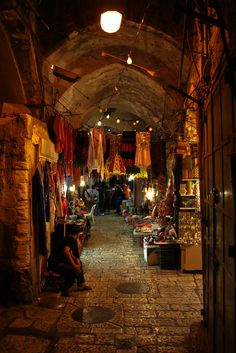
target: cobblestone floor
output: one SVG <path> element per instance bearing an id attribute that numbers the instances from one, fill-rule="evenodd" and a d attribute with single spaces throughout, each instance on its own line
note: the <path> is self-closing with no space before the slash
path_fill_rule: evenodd
<path id="1" fill-rule="evenodd" d="M 175 270 L 162 270 L 154 266 L 147 266 L 143 258 L 143 249 L 137 245 L 132 236 L 132 228 L 124 222 L 121 217 L 114 215 L 96 216 L 96 224 L 92 227 L 91 237 L 85 243 L 82 255 L 87 283 L 93 287 L 92 291 L 84 292 L 72 292 L 72 296 L 68 298 L 62 298 L 58 293 L 44 292 L 37 302 L 31 305 L 27 305 L 0 309 L 0 353 L 7 353 L 135 353 L 191 353 L 199 350 L 193 348 L 190 338 L 192 328 L 200 325 L 201 319 L 200 312 L 202 308 L 202 276 L 198 274 L 185 274 Z M 78 322 L 71 317 L 75 310 L 89 310 L 94 307 L 104 307 L 115 315 L 107 322 L 90 323 L 86 321 Z M 118 291 L 119 285 L 130 282 L 140 283 L 145 290 L 130 294 Z"/>

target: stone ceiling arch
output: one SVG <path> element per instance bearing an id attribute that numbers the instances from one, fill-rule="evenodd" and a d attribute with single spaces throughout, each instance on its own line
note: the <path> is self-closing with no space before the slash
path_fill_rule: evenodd
<path id="1" fill-rule="evenodd" d="M 111 105 L 121 112 L 126 111 L 141 118 L 149 125 L 156 124 L 165 114 L 168 116 L 181 107 L 183 99 L 174 91 L 169 88 L 169 84 L 177 86 L 181 52 L 180 45 L 170 36 L 149 26 L 143 26 L 135 42 L 135 37 L 137 33 L 138 24 L 127 20 L 120 30 L 112 35 L 104 33 L 97 25 L 89 26 L 78 31 L 71 33 L 65 41 L 52 53 L 45 59 L 43 68 L 45 77 L 54 85 L 58 87 L 59 99 L 56 109 L 62 112 L 71 112 L 70 121 L 75 128 L 80 128 L 83 124 L 94 120 L 98 107 L 109 108 L 109 99 L 118 81 L 120 94 L 113 94 Z M 78 74 L 80 78 L 76 83 L 70 84 L 57 78 L 52 74 L 51 65 L 56 65 L 62 68 Z M 156 72 L 155 76 L 149 75 L 145 70 L 124 64 L 113 58 L 100 55 L 103 51 L 122 59 L 126 58 L 131 49 L 133 62 Z M 186 83 L 190 67 L 190 60 L 185 55 L 183 68 L 182 83 Z M 118 77 L 122 71 L 122 76 L 120 82 Z"/>

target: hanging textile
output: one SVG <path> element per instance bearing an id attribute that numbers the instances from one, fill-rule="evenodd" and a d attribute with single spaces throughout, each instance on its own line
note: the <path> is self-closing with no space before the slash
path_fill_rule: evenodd
<path id="1" fill-rule="evenodd" d="M 98 154 L 97 159 L 98 163 L 98 167 L 97 172 L 101 174 L 101 180 L 105 179 L 104 178 L 104 157 L 103 148 L 102 135 L 100 132 L 99 137 Z"/>
<path id="2" fill-rule="evenodd" d="M 105 134 L 104 130 L 100 128 L 101 129 L 95 128 L 93 128 L 91 129 L 93 138 L 94 151 L 95 159 L 97 159 L 98 150 L 99 144 L 99 140 L 100 134 L 102 138 L 102 142 L 103 152 L 106 152 L 106 141 Z"/>
<path id="3" fill-rule="evenodd" d="M 139 167 L 148 167 L 151 165 L 150 148 L 150 133 L 148 132 L 136 132 L 136 148 L 135 161 L 135 165 Z"/>
<path id="4" fill-rule="evenodd" d="M 93 137 L 93 133 L 92 128 L 89 133 L 89 143 L 88 156 L 87 165 L 89 173 L 89 177 L 90 176 L 93 169 L 97 169 L 97 160 L 95 158 L 94 142 Z"/>
<path id="5" fill-rule="evenodd" d="M 32 211 L 33 215 L 34 233 L 36 241 L 39 247 L 39 253 L 44 256 L 46 255 L 46 225 L 45 206 L 45 202 L 43 186 L 42 184 L 41 177 L 39 170 L 37 169 L 33 177 L 32 182 Z"/>
<path id="6" fill-rule="evenodd" d="M 82 168 L 87 165 L 88 156 L 89 142 L 89 133 L 85 131 L 80 131 L 76 133 L 75 141 L 74 154 L 74 160 L 75 164 L 80 166 L 82 170 Z"/>
<path id="7" fill-rule="evenodd" d="M 55 150 L 57 153 L 61 153 L 63 151 L 65 142 L 65 134 L 64 125 L 64 121 L 61 116 L 57 115 L 55 115 L 53 127 L 53 129 L 55 133 L 56 142 L 55 143 Z"/>
<path id="8" fill-rule="evenodd" d="M 119 153 L 121 148 L 122 142 L 122 134 L 117 134 L 113 133 L 115 134 L 110 134 L 110 154 L 106 161 L 105 168 L 105 178 L 108 179 L 113 175 L 122 175 L 126 174 L 126 169 L 122 158 Z"/>
<path id="9" fill-rule="evenodd" d="M 121 147 L 122 143 L 122 134 L 110 134 L 110 155 L 115 155 L 116 153 L 120 154 Z"/>
<path id="10" fill-rule="evenodd" d="M 111 177 L 113 175 L 125 175 L 126 173 L 126 169 L 123 161 L 121 156 L 117 153 L 114 156 L 114 154 L 109 157 L 106 162 L 105 167 L 105 178 L 107 179 Z"/>
<path id="11" fill-rule="evenodd" d="M 89 144 L 88 155 L 87 166 L 89 171 L 89 175 L 91 175 L 92 170 L 96 170 L 101 173 L 101 171 L 103 175 L 104 165 L 104 157 L 103 155 L 106 150 L 106 141 L 105 134 L 103 129 L 92 128 L 89 133 Z"/>
<path id="12" fill-rule="evenodd" d="M 140 167 L 139 172 L 135 174 L 135 179 L 139 179 L 148 178 L 148 173 L 146 167 Z"/>
<path id="13" fill-rule="evenodd" d="M 126 167 L 126 171 L 128 172 L 127 169 L 132 170 L 133 165 L 134 167 L 135 156 L 135 152 L 136 148 L 135 143 L 136 142 L 135 139 L 136 138 L 135 131 L 124 131 L 122 135 L 121 155 L 123 160 Z"/>

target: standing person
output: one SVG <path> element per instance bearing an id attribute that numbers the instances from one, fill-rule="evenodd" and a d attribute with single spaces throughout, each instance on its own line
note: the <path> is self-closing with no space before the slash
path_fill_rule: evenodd
<path id="1" fill-rule="evenodd" d="M 131 190 L 128 184 L 124 184 L 123 187 L 124 198 L 127 200 L 129 200 L 131 195 Z"/>
<path id="2" fill-rule="evenodd" d="M 109 213 L 111 210 L 111 189 L 109 183 L 106 183 L 105 193 L 104 208 L 106 212 L 106 209 Z"/>
<path id="3" fill-rule="evenodd" d="M 106 182 L 103 180 L 104 181 L 100 182 L 99 187 L 99 206 L 100 214 L 103 215 L 104 215 L 105 211 L 105 195 L 106 189 L 107 185 L 106 187 Z"/>
<path id="4" fill-rule="evenodd" d="M 92 209 L 91 208 L 94 203 L 93 196 L 92 188 L 91 190 L 87 184 L 84 192 L 84 200 L 86 205 L 88 209 Z"/>
<path id="5" fill-rule="evenodd" d="M 100 201 L 100 197 L 98 187 L 99 186 L 96 185 L 92 186 L 92 190 L 93 204 L 96 204 L 95 213 L 93 214 L 98 215 L 100 212 L 99 205 Z"/>
<path id="6" fill-rule="evenodd" d="M 68 203 L 64 192 L 61 197 L 61 199 L 63 210 L 63 217 L 67 219 L 69 214 Z"/>
<path id="7" fill-rule="evenodd" d="M 62 295 L 66 297 L 70 296 L 69 291 L 76 279 L 77 285 L 77 290 L 81 291 L 86 290 L 91 290 L 91 288 L 85 284 L 85 279 L 83 269 L 83 265 L 80 259 L 80 253 L 82 245 L 79 239 L 78 232 L 75 226 L 70 229 L 70 234 L 65 237 L 60 245 L 58 249 L 54 249 L 50 255 L 48 263 L 49 269 L 55 272 L 60 274 L 63 278 L 64 282 L 61 286 Z"/>
<path id="8" fill-rule="evenodd" d="M 118 183 L 115 188 L 114 197 L 114 203 L 116 211 L 116 212 L 118 215 L 121 211 L 120 207 L 122 203 L 122 201 L 124 198 L 123 190 L 122 189 L 120 185 Z"/>

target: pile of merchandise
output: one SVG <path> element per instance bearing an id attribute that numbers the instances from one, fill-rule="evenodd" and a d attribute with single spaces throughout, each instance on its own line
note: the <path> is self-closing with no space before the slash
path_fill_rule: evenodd
<path id="1" fill-rule="evenodd" d="M 171 225 L 167 225 L 162 227 L 161 227 L 152 231 L 152 233 L 150 236 L 144 237 L 144 245 L 153 245 L 163 243 L 172 243 L 176 242 L 177 236 L 177 234 L 174 227 Z"/>

